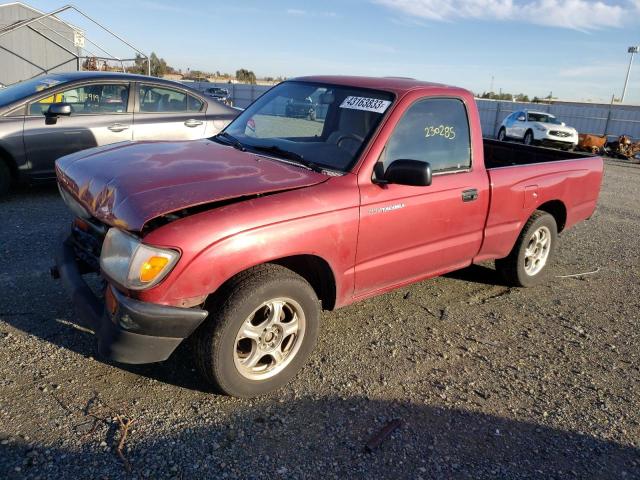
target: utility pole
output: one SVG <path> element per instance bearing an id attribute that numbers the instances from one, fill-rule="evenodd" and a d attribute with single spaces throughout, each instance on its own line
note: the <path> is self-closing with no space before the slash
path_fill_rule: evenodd
<path id="1" fill-rule="evenodd" d="M 625 98 L 627 88 L 631 70 L 633 62 L 634 55 L 639 52 L 640 46 L 632 46 L 628 48 L 628 53 L 632 54 L 631 55 L 623 89 L 621 98 L 619 103 L 623 103 Z"/>

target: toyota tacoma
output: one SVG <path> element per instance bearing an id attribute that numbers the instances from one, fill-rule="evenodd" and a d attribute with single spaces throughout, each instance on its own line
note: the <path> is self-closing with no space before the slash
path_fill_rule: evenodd
<path id="1" fill-rule="evenodd" d="M 158 362 L 167 359 L 183 340 L 192 343 L 195 365 L 221 392 L 247 398 L 268 392 L 290 381 L 309 357 L 319 333 L 321 309 L 334 309 L 412 283 L 489 260 L 512 286 L 531 287 L 545 280 L 556 249 L 559 233 L 590 217 L 596 207 L 603 171 L 602 158 L 483 139 L 478 111 L 472 94 L 464 89 L 407 79 L 317 76 L 286 81 L 269 90 L 239 115 L 222 133 L 204 140 L 127 142 L 75 153 L 57 160 L 56 167 L 61 196 L 76 217 L 56 256 L 54 275 L 62 278 L 73 299 L 80 320 L 95 330 L 101 355 L 124 364 Z M 314 97 L 327 113 L 316 120 L 286 116 L 287 105 Z M 89 286 L 83 275 L 94 273 L 102 279 L 102 287 Z"/>

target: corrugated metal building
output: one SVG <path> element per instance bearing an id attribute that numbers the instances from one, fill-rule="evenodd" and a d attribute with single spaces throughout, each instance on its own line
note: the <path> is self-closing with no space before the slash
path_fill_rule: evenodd
<path id="1" fill-rule="evenodd" d="M 82 50 L 74 46 L 74 27 L 65 22 L 51 17 L 13 31 L 0 37 L 0 83 L 8 85 L 46 73 L 75 71 L 79 70 L 79 58 Z M 44 13 L 19 2 L 0 5 L 0 28 L 40 16 Z"/>

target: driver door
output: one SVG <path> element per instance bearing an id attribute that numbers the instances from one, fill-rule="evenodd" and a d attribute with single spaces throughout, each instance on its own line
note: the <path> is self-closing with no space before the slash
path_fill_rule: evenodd
<path id="1" fill-rule="evenodd" d="M 54 169 L 55 160 L 67 154 L 94 147 L 133 139 L 131 128 L 133 117 L 129 105 L 129 83 L 91 83 L 61 90 L 45 98 L 40 99 L 28 105 L 24 126 L 24 142 L 26 157 L 32 167 L 33 177 L 37 179 L 45 179 L 55 176 Z M 49 106 L 54 103 L 68 103 L 72 110 L 70 115 L 53 118 L 45 116 Z"/>
<path id="2" fill-rule="evenodd" d="M 473 169 L 471 162 L 469 125 L 463 101 L 453 98 L 425 98 L 415 102 L 407 109 L 390 136 L 378 162 L 378 171 L 384 171 L 394 160 L 407 159 L 430 162 L 433 174 L 432 183 L 428 186 L 411 186 L 395 184 L 379 184 L 369 180 L 360 185 L 361 197 L 360 222 L 355 271 L 355 297 L 365 296 L 374 292 L 468 265 L 480 249 L 488 204 L 488 177 L 483 169 Z"/>

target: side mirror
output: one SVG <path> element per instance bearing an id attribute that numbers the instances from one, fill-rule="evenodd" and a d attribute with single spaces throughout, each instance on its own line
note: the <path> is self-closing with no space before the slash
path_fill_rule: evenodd
<path id="1" fill-rule="evenodd" d="M 59 116 L 70 116 L 72 112 L 72 108 L 70 104 L 66 103 L 52 103 L 49 107 L 44 113 L 45 117 L 45 123 L 48 125 L 52 125 L 56 124 Z"/>
<path id="2" fill-rule="evenodd" d="M 526 121 L 526 118 L 523 116 L 519 116 L 517 119 L 517 121 L 521 121 L 522 122 Z"/>
<path id="3" fill-rule="evenodd" d="M 67 103 L 52 103 L 44 115 L 51 116 L 67 116 L 71 115 L 72 111 L 71 105 Z"/>
<path id="4" fill-rule="evenodd" d="M 412 186 L 427 186 L 431 185 L 432 179 L 431 165 L 427 162 L 407 159 L 400 159 L 392 162 L 385 171 L 383 177 L 383 182 Z"/>

